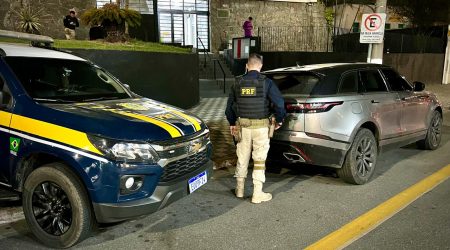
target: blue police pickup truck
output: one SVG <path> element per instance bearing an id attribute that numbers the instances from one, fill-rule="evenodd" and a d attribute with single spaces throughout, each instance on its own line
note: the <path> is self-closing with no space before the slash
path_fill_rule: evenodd
<path id="1" fill-rule="evenodd" d="M 200 119 L 175 107 L 136 95 L 105 70 L 82 58 L 60 51 L 23 45 L 0 43 L 0 183 L 22 193 L 24 215 L 31 231 L 40 241 L 51 247 L 69 247 L 89 236 L 94 224 L 115 222 L 154 212 L 194 191 L 207 182 L 212 173 L 212 163 L 210 159 L 212 148 L 207 127 Z"/>

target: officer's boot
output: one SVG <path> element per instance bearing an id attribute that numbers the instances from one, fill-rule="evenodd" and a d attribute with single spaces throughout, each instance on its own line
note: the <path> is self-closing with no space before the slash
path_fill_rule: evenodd
<path id="1" fill-rule="evenodd" d="M 263 183 L 263 182 L 257 180 L 253 180 L 254 187 L 253 194 L 251 202 L 257 204 L 263 202 L 269 201 L 272 199 L 272 195 L 269 193 L 265 193 L 262 191 Z"/>
<path id="2" fill-rule="evenodd" d="M 243 198 L 244 196 L 244 190 L 245 182 L 245 178 L 239 177 L 237 179 L 236 177 L 237 183 L 235 193 L 237 198 Z"/>

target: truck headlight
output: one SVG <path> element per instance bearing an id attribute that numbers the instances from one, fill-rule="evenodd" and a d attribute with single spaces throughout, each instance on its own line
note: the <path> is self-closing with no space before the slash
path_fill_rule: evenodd
<path id="1" fill-rule="evenodd" d="M 144 163 L 155 164 L 159 159 L 158 155 L 154 149 L 152 148 L 150 144 L 143 142 L 123 142 L 89 135 L 89 139 L 98 150 L 105 154 L 109 158 L 113 160 L 126 162 L 127 163 Z"/>

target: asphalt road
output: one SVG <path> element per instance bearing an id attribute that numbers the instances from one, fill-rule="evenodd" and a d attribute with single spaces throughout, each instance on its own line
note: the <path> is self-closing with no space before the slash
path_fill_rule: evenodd
<path id="1" fill-rule="evenodd" d="M 274 199 L 270 202 L 257 205 L 250 203 L 251 187 L 250 180 L 246 185 L 247 198 L 243 200 L 235 198 L 232 193 L 235 182 L 232 176 L 233 169 L 224 169 L 216 171 L 212 180 L 204 187 L 187 197 L 154 214 L 135 220 L 100 228 L 90 238 L 79 244 L 76 248 L 89 249 L 298 249 L 306 247 L 346 224 L 450 163 L 450 118 L 446 119 L 443 129 L 444 135 L 440 149 L 433 151 L 420 151 L 413 145 L 383 154 L 379 159 L 376 172 L 371 182 L 361 186 L 350 185 L 335 177 L 332 171 L 318 167 L 305 166 L 294 169 L 283 169 L 281 173 L 269 173 L 265 190 L 273 193 Z M 450 180 L 447 180 L 421 197 L 378 227 L 347 247 L 347 249 L 450 249 Z M 36 243 L 23 219 L 17 222 L 0 225 L 0 249 L 42 249 L 42 245 Z M 443 117 L 450 117 L 449 111 Z"/>

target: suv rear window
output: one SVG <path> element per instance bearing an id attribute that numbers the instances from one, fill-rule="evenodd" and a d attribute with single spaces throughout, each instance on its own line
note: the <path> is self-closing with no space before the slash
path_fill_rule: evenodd
<path id="1" fill-rule="evenodd" d="M 288 94 L 309 95 L 326 95 L 335 94 L 336 88 L 335 86 L 330 90 L 323 82 L 318 76 L 310 72 L 305 72 L 303 73 L 284 73 L 268 75 L 269 78 L 273 80 L 280 90 L 282 94 Z"/>

